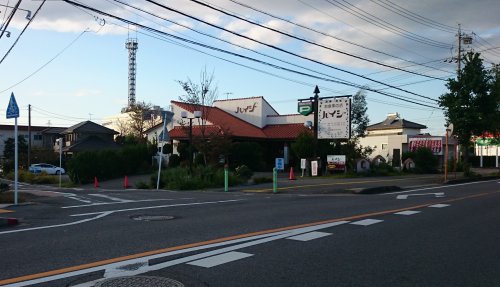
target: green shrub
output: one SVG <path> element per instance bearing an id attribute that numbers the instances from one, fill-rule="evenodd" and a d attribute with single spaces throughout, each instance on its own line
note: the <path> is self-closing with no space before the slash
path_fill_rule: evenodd
<path id="1" fill-rule="evenodd" d="M 169 158 L 168 168 L 174 168 L 179 166 L 181 161 L 181 159 L 179 155 L 175 154 L 171 154 Z"/>
<path id="2" fill-rule="evenodd" d="M 127 145 L 118 150 L 85 151 L 77 153 L 73 158 L 68 161 L 67 169 L 69 177 L 73 182 L 82 183 L 91 183 L 96 176 L 99 180 L 104 180 L 134 174 L 147 172 L 151 170 L 151 164 L 152 148 L 145 144 L 139 144 L 137 145 Z"/>
<path id="3" fill-rule="evenodd" d="M 199 166 L 194 168 L 192 174 L 189 173 L 189 168 L 185 167 L 169 168 L 161 172 L 160 185 L 161 188 L 177 190 L 189 190 L 222 187 L 224 186 L 224 170 L 211 167 Z M 230 174 L 228 182 L 230 186 L 236 185 L 241 183 L 241 181 L 235 174 Z M 155 173 L 151 178 L 151 185 L 156 187 L 157 181 L 157 176 Z"/>
<path id="4" fill-rule="evenodd" d="M 146 182 L 140 181 L 136 183 L 135 186 L 138 189 L 149 189 L 150 187 Z"/>
<path id="5" fill-rule="evenodd" d="M 235 168 L 235 174 L 245 180 L 247 180 L 251 178 L 253 174 L 253 172 L 250 168 L 245 165 L 242 165 Z"/>
<path id="6" fill-rule="evenodd" d="M 416 149 L 414 157 L 415 167 L 417 172 L 424 173 L 433 173 L 437 171 L 438 162 L 438 158 L 434 155 L 431 149 L 424 147 L 420 147 Z"/>
<path id="7" fill-rule="evenodd" d="M 4 182 L 0 182 L 0 193 L 3 192 L 5 192 L 9 190 L 10 188 L 9 184 Z"/>

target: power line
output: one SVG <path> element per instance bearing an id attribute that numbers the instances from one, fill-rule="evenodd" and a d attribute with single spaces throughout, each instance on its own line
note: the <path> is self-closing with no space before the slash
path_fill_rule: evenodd
<path id="1" fill-rule="evenodd" d="M 210 23 L 193 16 L 187 14 L 167 6 L 163 5 L 151 0 L 145 0 L 167 10 L 177 13 L 208 25 L 222 30 L 243 38 L 260 44 L 277 50 L 290 55 L 306 60 L 313 62 L 317 64 L 331 68 L 342 72 L 362 78 L 370 81 L 390 87 L 394 89 L 420 97 L 432 100 L 433 101 L 437 101 L 437 100 L 406 90 L 397 87 L 392 85 L 387 84 L 377 80 L 372 79 L 368 77 L 333 66 L 298 54 L 284 49 L 252 38 Z M 195 0 L 190 0 L 192 1 L 200 3 L 200 5 L 206 6 L 207 5 Z M 73 1 L 67 0 L 63 0 L 67 2 L 71 2 Z M 249 21 L 247 20 L 241 19 L 244 21 Z"/>
<path id="2" fill-rule="evenodd" d="M 424 64 L 419 63 L 409 60 L 381 51 L 371 48 L 365 46 L 351 41 L 346 40 L 318 30 L 286 19 L 282 17 L 277 16 L 270 13 L 243 3 L 239 2 L 235 0 L 227 0 L 234 3 L 260 13 L 285 22 L 322 35 L 340 41 L 359 47 L 364 49 L 397 59 L 402 61 L 411 63 L 415 65 L 419 65 L 424 66 L 435 69 L 434 67 L 427 66 Z M 406 67 L 401 67 L 399 68 L 403 69 Z M 392 67 L 391 65 L 391 69 L 395 69 Z"/>
<path id="3" fill-rule="evenodd" d="M 406 70 L 386 64 L 359 56 L 345 52 L 320 44 L 311 41 L 304 38 L 299 37 L 286 32 L 281 31 L 258 23 L 236 15 L 215 7 L 206 3 L 201 2 L 197 0 L 189 0 L 203 6 L 235 18 L 265 29 L 278 33 L 297 40 L 316 46 L 335 52 L 340 54 L 358 59 L 389 68 L 420 76 L 431 78 L 439 80 L 439 78 L 427 75 L 416 73 L 412 71 Z M 238 35 L 261 44 L 274 48 L 276 48 L 275 46 L 266 44 L 249 37 L 247 37 L 231 31 L 232 34 Z M 160 6 L 165 7 L 151 0 L 145 0 Z M 230 32 L 230 31 L 226 29 L 221 27 L 216 27 L 218 28 Z"/>
<path id="4" fill-rule="evenodd" d="M 279 69 L 291 72 L 310 77 L 327 81 L 355 87 L 360 88 L 360 85 L 353 84 L 348 82 L 342 81 L 333 80 L 329 78 L 324 78 L 293 70 L 263 61 L 239 54 L 231 52 L 187 39 L 174 35 L 137 23 L 105 12 L 98 10 L 98 9 L 74 2 L 70 0 L 62 0 L 72 5 L 76 5 L 83 8 L 88 9 L 96 13 L 121 21 L 125 23 L 130 24 L 143 29 L 170 37 L 187 43 L 197 45 L 209 49 L 228 54 L 248 60 L 256 62 L 273 67 Z M 411 100 L 392 95 L 388 93 L 372 89 L 366 89 L 383 95 L 404 101 L 419 105 L 426 106 L 432 108 L 438 108 L 436 107 L 425 104 Z M 428 98 L 432 100 L 432 98 Z"/>
<path id="5" fill-rule="evenodd" d="M 343 0 L 344 4 L 336 0 L 324 0 L 327 2 L 356 17 L 385 30 L 404 37 L 411 40 L 424 44 L 440 48 L 445 48 L 447 49 L 451 47 L 451 45 L 441 42 L 416 34 L 405 29 L 392 24 L 352 4 L 344 0 Z"/>

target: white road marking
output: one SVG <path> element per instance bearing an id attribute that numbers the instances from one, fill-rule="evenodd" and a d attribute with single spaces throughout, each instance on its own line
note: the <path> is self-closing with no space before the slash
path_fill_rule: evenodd
<path id="1" fill-rule="evenodd" d="M 444 197 L 444 192 L 439 192 L 437 193 L 431 193 L 415 194 L 411 194 L 399 195 L 395 198 L 400 199 L 406 199 L 410 196 L 415 196 L 430 195 L 434 195 L 436 197 Z"/>
<path id="2" fill-rule="evenodd" d="M 406 210 L 407 211 L 403 211 L 395 213 L 393 214 L 400 215 L 412 215 L 420 213 L 422 211 L 418 211 Z"/>
<path id="3" fill-rule="evenodd" d="M 176 199 L 152 199 L 138 200 L 134 200 L 115 202 L 106 202 L 92 203 L 84 205 L 78 205 L 61 207 L 61 208 L 66 209 L 73 208 L 77 208 L 102 205 L 106 205 L 121 204 L 126 203 L 145 202 L 163 201 L 182 200 L 189 200 L 194 198 L 178 198 Z"/>
<path id="4" fill-rule="evenodd" d="M 66 197 L 77 201 L 78 201 L 86 203 L 90 203 L 93 201 L 81 199 L 77 197 L 73 196 L 68 196 Z"/>
<path id="5" fill-rule="evenodd" d="M 352 222 L 349 224 L 364 226 L 366 226 L 378 223 L 383 222 L 383 220 L 371 219 L 365 219 L 363 220 L 358 221 L 354 222 Z"/>
<path id="6" fill-rule="evenodd" d="M 301 241 L 308 241 L 323 237 L 331 235 L 333 233 L 317 232 L 310 232 L 308 233 L 307 233 L 291 237 L 290 237 L 286 239 Z"/>
<path id="7" fill-rule="evenodd" d="M 234 252 L 230 252 L 211 257 L 206 258 L 194 261 L 188 263 L 186 264 L 197 266 L 208 268 L 209 268 L 234 261 L 253 256 L 253 254 L 238 252 L 232 251 Z"/>
<path id="8" fill-rule="evenodd" d="M 90 194 L 88 195 L 99 197 L 105 198 L 113 201 L 120 202 L 129 202 L 132 200 L 123 199 L 103 194 Z"/>
<path id="9" fill-rule="evenodd" d="M 105 212 L 103 213 L 98 215 L 94 217 L 77 221 L 73 222 L 55 225 L 53 225 L 37 227 L 23 229 L 19 229 L 7 231 L 0 232 L 0 236 L 2 234 L 15 233 L 28 231 L 45 229 L 61 227 L 75 225 L 95 220 L 106 216 L 112 213 L 113 212 Z"/>
<path id="10" fill-rule="evenodd" d="M 448 204 L 434 204 L 436 205 L 431 205 L 427 207 L 437 208 L 441 208 L 451 206 Z"/>
<path id="11" fill-rule="evenodd" d="M 27 286 L 85 274 L 93 272 L 105 270 L 104 277 L 96 280 L 72 286 L 75 287 L 93 287 L 95 283 L 104 279 L 120 276 L 133 276 L 151 271 L 159 270 L 168 267 L 189 262 L 200 259 L 252 246 L 269 242 L 304 233 L 336 226 L 348 223 L 350 221 L 340 221 L 336 222 L 283 231 L 260 235 L 200 246 L 158 254 L 143 257 L 80 270 L 70 272 L 31 280 L 8 285 L 11 287 L 16 287 Z M 175 255 L 224 246 L 234 244 L 238 244 L 235 245 L 190 256 L 160 263 L 149 266 L 148 261 L 153 259 L 162 258 Z M 137 270 L 126 270 L 126 268 L 120 268 L 132 264 L 142 265 Z"/>
<path id="12" fill-rule="evenodd" d="M 170 207 L 187 206 L 203 205 L 210 204 L 224 203 L 233 202 L 243 201 L 245 199 L 238 199 L 236 200 L 225 200 L 219 201 L 199 202 L 191 203 L 177 204 L 154 206 L 142 207 L 125 209 L 117 210 L 111 210 L 107 211 L 97 212 L 78 214 L 70 215 L 73 216 L 83 216 L 100 214 L 106 212 L 113 212 L 111 213 L 120 212 L 133 211 L 142 210 L 153 209 Z"/>
<path id="13" fill-rule="evenodd" d="M 486 181 L 470 182 L 468 183 L 456 184 L 440 186 L 424 188 L 409 190 L 402 191 L 398 192 L 394 192 L 386 193 L 379 194 L 379 196 L 384 196 L 398 194 L 408 193 L 416 191 L 430 190 L 434 189 L 449 188 L 460 186 L 476 184 L 487 183 L 496 181 L 498 180 L 488 180 Z"/>

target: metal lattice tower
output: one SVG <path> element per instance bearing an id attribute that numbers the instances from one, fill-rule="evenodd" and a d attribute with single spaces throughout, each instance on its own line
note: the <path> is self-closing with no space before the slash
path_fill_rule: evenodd
<path id="1" fill-rule="evenodd" d="M 126 43 L 126 47 L 129 53 L 128 78 L 128 107 L 134 106 L 136 99 L 135 95 L 136 93 L 136 54 L 138 47 L 138 43 L 136 38 L 128 38 Z"/>

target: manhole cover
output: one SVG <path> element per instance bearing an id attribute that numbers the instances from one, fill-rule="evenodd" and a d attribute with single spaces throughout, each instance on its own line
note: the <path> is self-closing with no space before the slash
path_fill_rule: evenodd
<path id="1" fill-rule="evenodd" d="M 134 215 L 130 217 L 130 218 L 134 220 L 145 221 L 162 221 L 171 220 L 175 218 L 174 216 L 164 215 Z"/>
<path id="2" fill-rule="evenodd" d="M 185 285 L 175 280 L 169 278 L 149 276 L 127 276 L 123 277 L 119 277 L 107 279 L 96 283 L 95 287 L 184 287 Z"/>

